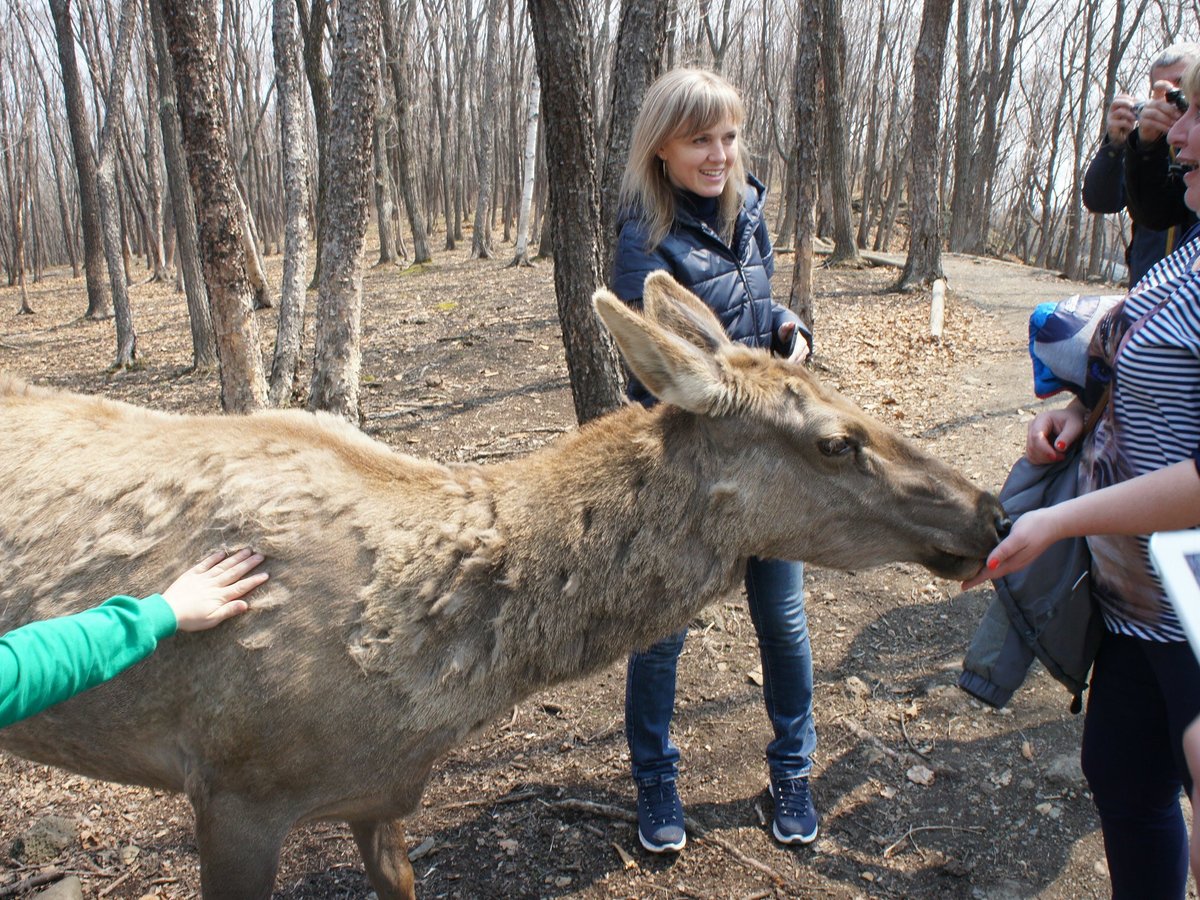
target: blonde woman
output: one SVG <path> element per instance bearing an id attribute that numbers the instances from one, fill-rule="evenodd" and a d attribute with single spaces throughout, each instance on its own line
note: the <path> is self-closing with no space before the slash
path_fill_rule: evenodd
<path id="1" fill-rule="evenodd" d="M 739 133 L 745 113 L 738 92 L 722 77 L 703 69 L 679 68 L 662 75 L 649 89 L 634 128 L 621 193 L 621 213 L 611 289 L 630 305 L 640 306 L 644 279 L 653 270 L 665 270 L 712 308 L 733 340 L 790 358 L 802 358 L 809 350 L 808 332 L 795 314 L 773 301 L 770 284 L 774 258 L 763 213 L 765 187 L 746 171 Z M 773 835 L 782 843 L 809 843 L 817 837 L 818 820 L 808 783 L 816 739 L 812 713 L 812 659 L 804 606 L 802 562 L 750 559 L 746 573 L 747 596 L 760 647 L 766 708 L 775 734 L 766 751 L 775 805 Z M 677 659 L 684 644 L 686 630 L 630 657 L 627 670 L 626 733 L 638 795 L 639 842 L 651 852 L 679 851 L 686 843 L 683 810 L 676 787 L 679 751 L 668 735 L 674 704 Z M 646 406 L 656 400 L 633 378 L 628 396 Z"/>

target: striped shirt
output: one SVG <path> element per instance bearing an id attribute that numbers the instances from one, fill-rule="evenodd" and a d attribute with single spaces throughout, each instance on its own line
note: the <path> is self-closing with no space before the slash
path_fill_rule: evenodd
<path id="1" fill-rule="evenodd" d="M 1131 324 L 1163 303 L 1131 336 L 1117 358 L 1112 414 L 1119 462 L 1105 479 L 1111 483 L 1145 474 L 1190 458 L 1195 460 L 1200 473 L 1200 235 L 1152 267 L 1127 297 L 1123 317 Z M 1113 632 L 1159 642 L 1187 640 L 1148 558 L 1148 534 L 1136 537 L 1137 559 L 1122 559 L 1130 583 L 1136 580 L 1149 587 L 1157 615 L 1153 625 L 1130 613 L 1130 606 L 1119 599 L 1123 593 L 1098 592 L 1106 626 Z"/>

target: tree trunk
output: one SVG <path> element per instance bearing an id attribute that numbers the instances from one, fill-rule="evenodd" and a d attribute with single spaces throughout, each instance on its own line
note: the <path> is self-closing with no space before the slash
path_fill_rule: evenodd
<path id="1" fill-rule="evenodd" d="M 144 125 L 146 140 L 145 156 L 147 196 L 147 251 L 150 259 L 152 281 L 165 282 L 170 280 L 164 236 L 164 204 L 162 174 L 164 159 L 162 129 L 153 116 L 147 114 Z M 148 109 L 157 108 L 159 93 L 157 64 L 148 53 L 144 64 L 147 75 L 147 91 Z"/>
<path id="2" fill-rule="evenodd" d="M 54 21 L 56 41 L 65 96 L 65 105 L 79 187 L 80 219 L 84 251 L 84 268 L 88 299 L 86 317 L 91 319 L 112 317 L 112 300 L 105 285 L 103 240 L 101 233 L 95 162 L 92 149 L 89 119 L 81 85 L 75 51 L 74 33 L 69 0 L 50 0 L 49 4 Z"/>
<path id="3" fill-rule="evenodd" d="M 1067 231 L 1063 262 L 1066 276 L 1073 280 L 1081 279 L 1084 273 L 1080 251 L 1082 239 L 1082 178 L 1083 150 L 1086 140 L 1088 109 L 1088 92 L 1080 92 L 1074 135 L 1074 164 L 1072 168 L 1072 178 L 1067 210 Z M 1092 56 L 1095 40 L 1097 8 L 1089 3 L 1085 15 L 1081 84 L 1091 84 Z"/>
<path id="4" fill-rule="evenodd" d="M 530 227 L 530 215 L 534 190 L 534 177 L 536 169 L 536 156 L 540 95 L 540 81 L 535 73 L 531 80 L 527 110 L 523 164 L 522 189 L 517 229 L 516 245 L 514 257 L 509 266 L 531 266 L 528 250 Z"/>
<path id="5" fill-rule="evenodd" d="M 240 211 L 226 128 L 227 106 L 218 76 L 215 14 L 210 3 L 193 0 L 161 0 L 165 27 L 175 75 L 180 116 L 190 178 L 196 204 L 204 270 L 213 314 L 221 376 L 222 406 L 228 412 L 247 412 L 264 406 L 266 388 L 242 241 Z"/>
<path id="6" fill-rule="evenodd" d="M 193 368 L 207 371 L 218 364 L 213 324 L 201 260 L 195 203 L 189 183 L 181 129 L 176 106 L 176 92 L 173 66 L 167 47 L 167 41 L 160 0 L 149 0 L 150 15 L 159 80 L 159 117 L 178 251 L 178 270 L 182 278 L 189 315 L 193 348 Z"/>
<path id="7" fill-rule="evenodd" d="M 590 65 L 586 21 L 586 0 L 529 0 L 542 97 L 547 159 L 571 162 L 549 166 L 549 215 L 555 261 L 555 289 L 577 419 L 583 423 L 615 408 L 622 402 L 615 350 L 592 308 L 590 298 L 601 283 L 594 130 L 588 74 Z"/>
<path id="8" fill-rule="evenodd" d="M 311 11 L 304 0 L 296 0 L 303 50 L 304 67 L 309 85 L 317 134 L 317 183 L 316 214 L 319 222 L 326 199 L 327 177 L 325 171 L 328 155 L 327 141 L 331 116 L 331 104 L 330 85 L 324 66 L 324 39 L 328 10 L 326 0 L 311 0 Z M 324 255 L 321 233 L 318 229 L 315 252 L 315 267 L 310 287 L 315 287 L 319 284 Z"/>
<path id="9" fill-rule="evenodd" d="M 422 264 L 431 261 L 427 227 L 417 194 L 412 137 L 412 97 L 406 70 L 408 54 L 408 38 L 411 16 L 404 14 L 397 33 L 392 26 L 391 0 L 381 0 L 381 32 L 396 104 L 395 118 L 397 130 L 397 152 L 399 163 L 398 181 L 413 239 L 413 264 Z"/>
<path id="10" fill-rule="evenodd" d="M 943 276 L 941 260 L 941 207 L 938 189 L 938 149 L 940 133 L 940 96 L 945 50 L 952 0 L 924 0 L 921 26 L 913 64 L 913 103 L 911 147 L 910 210 L 911 217 L 909 250 L 906 263 L 897 285 L 899 290 L 913 290 Z"/>
<path id="11" fill-rule="evenodd" d="M 845 45 L 841 0 L 823 0 L 821 20 L 821 60 L 824 83 L 823 104 L 825 119 L 825 134 L 824 161 L 827 174 L 833 224 L 834 249 L 827 263 L 833 265 L 842 262 L 858 262 L 859 256 L 854 236 L 850 196 L 849 169 L 847 162 L 846 132 L 847 122 L 843 80 Z"/>
<path id="12" fill-rule="evenodd" d="M 300 64 L 298 35 L 293 17 L 292 0 L 273 0 L 273 18 L 272 33 L 276 74 L 277 104 L 280 121 L 280 143 L 285 207 L 284 254 L 279 316 L 269 389 L 269 403 L 275 407 L 285 406 L 290 398 L 297 378 L 305 310 L 308 245 L 308 160 Z"/>
<path id="13" fill-rule="evenodd" d="M 813 311 L 813 278 L 815 223 L 815 209 L 817 201 L 817 151 L 818 86 L 820 58 L 818 40 L 822 12 L 819 0 L 801 0 L 798 9 L 797 40 L 793 78 L 794 116 L 796 124 L 796 143 L 793 155 L 793 174 L 796 232 L 793 276 L 788 297 L 788 306 L 816 333 Z"/>
<path id="14" fill-rule="evenodd" d="M 881 90 L 878 78 L 871 79 L 867 115 L 866 143 L 862 170 L 864 174 L 859 223 L 856 235 L 856 243 L 861 249 L 866 247 L 872 220 L 872 213 L 881 180 L 877 167 L 879 156 L 879 121 L 882 115 L 880 98 Z M 884 71 L 884 59 L 888 38 L 888 29 L 886 23 L 886 0 L 879 0 L 875 50 L 871 71 L 878 73 Z"/>
<path id="15" fill-rule="evenodd" d="M 622 176 L 627 159 L 634 121 L 646 90 L 661 71 L 661 58 L 666 39 L 669 0 L 622 0 L 615 55 L 620 64 L 613 67 L 607 118 L 608 124 L 600 185 L 602 273 L 607 277 L 611 272 L 617 233 L 618 200 Z"/>
<path id="16" fill-rule="evenodd" d="M 254 295 L 253 307 L 255 310 L 272 308 L 272 303 L 268 294 L 265 272 L 265 267 L 260 249 L 261 242 L 254 217 L 250 210 L 242 190 L 238 187 L 237 194 L 241 219 L 241 233 L 246 258 L 247 276 Z"/>
<path id="17" fill-rule="evenodd" d="M 978 192 L 977 156 L 974 138 L 979 110 L 974 88 L 976 71 L 970 62 L 971 5 L 977 0 L 959 0 L 956 21 L 956 45 L 955 70 L 957 86 L 953 125 L 953 163 L 949 209 L 949 249 L 958 252 L 966 248 L 970 222 L 969 207 L 972 202 L 977 202 Z"/>
<path id="18" fill-rule="evenodd" d="M 494 134 L 498 91 L 498 61 L 496 57 L 496 42 L 501 23 L 502 0 L 487 0 L 487 33 L 483 60 L 484 74 L 483 92 L 476 140 L 476 160 L 478 187 L 470 259 L 491 258 L 493 254 L 491 231 L 491 199 L 495 162 Z"/>
<path id="19" fill-rule="evenodd" d="M 429 39 L 431 66 L 430 79 L 437 118 L 439 154 L 439 170 L 441 185 L 443 213 L 445 221 L 445 250 L 454 250 L 456 245 L 452 185 L 449 147 L 450 129 L 444 96 L 441 63 L 441 42 L 438 36 L 440 25 L 435 22 L 431 27 Z"/>
<path id="20" fill-rule="evenodd" d="M 361 360 L 360 328 L 362 293 L 362 257 L 369 210 L 372 164 L 372 134 L 378 97 L 379 55 L 379 0 L 364 0 L 340 7 L 337 35 L 334 41 L 330 116 L 325 173 L 328 179 L 326 198 L 318 223 L 319 241 L 324 246 L 317 312 L 313 371 L 308 408 L 330 410 L 356 423 L 359 419 L 358 397 Z"/>
<path id="21" fill-rule="evenodd" d="M 377 232 L 379 237 L 379 257 L 376 265 L 384 266 L 396 264 L 397 260 L 391 181 L 386 155 L 386 112 L 381 108 L 375 118 L 372 137 L 374 169 L 373 182 Z"/>
<path id="22" fill-rule="evenodd" d="M 134 0 L 123 0 L 117 39 L 105 107 L 105 122 L 100 136 L 96 175 L 102 239 L 115 318 L 117 346 L 113 369 L 130 368 L 136 356 L 136 337 L 127 288 L 128 278 L 123 250 L 119 200 L 117 195 L 115 166 L 118 123 L 123 114 L 124 83 L 130 63 L 134 14 Z"/>

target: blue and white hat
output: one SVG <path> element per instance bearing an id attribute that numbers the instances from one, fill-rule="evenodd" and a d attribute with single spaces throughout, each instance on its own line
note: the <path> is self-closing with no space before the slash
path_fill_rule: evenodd
<path id="1" fill-rule="evenodd" d="M 1029 332 L 1029 350 L 1033 365 L 1035 395 L 1044 399 L 1067 389 L 1082 398 L 1087 377 L 1088 365 L 1088 350 L 1095 330 L 1106 313 L 1123 299 L 1124 295 L 1076 295 L 1060 301 L 1039 304 L 1030 317 Z"/>

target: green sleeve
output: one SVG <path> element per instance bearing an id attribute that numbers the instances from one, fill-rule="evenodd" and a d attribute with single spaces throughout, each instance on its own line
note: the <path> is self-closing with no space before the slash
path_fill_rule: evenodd
<path id="1" fill-rule="evenodd" d="M 152 653 L 160 639 L 174 635 L 177 626 L 174 613 L 162 597 L 156 594 L 141 600 L 126 596 L 115 596 L 100 606 L 74 615 L 31 623 L 0 636 L 0 728 L 24 719 L 113 677 Z"/>

